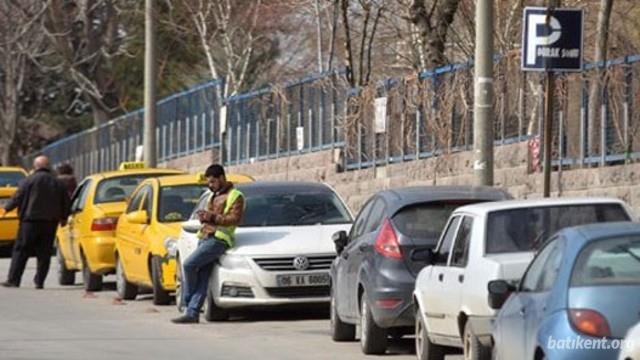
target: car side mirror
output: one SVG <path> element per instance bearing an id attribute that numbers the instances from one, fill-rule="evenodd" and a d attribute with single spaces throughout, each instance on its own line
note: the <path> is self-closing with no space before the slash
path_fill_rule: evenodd
<path id="1" fill-rule="evenodd" d="M 411 254 L 411 260 L 413 261 L 426 263 L 424 264 L 428 265 L 433 265 L 435 258 L 435 254 L 432 248 L 427 248 L 425 249 L 420 249 L 414 250 Z"/>
<path id="2" fill-rule="evenodd" d="M 184 231 L 190 233 L 197 233 L 201 228 L 201 224 L 199 220 L 188 220 L 190 221 L 183 222 L 181 226 Z"/>
<path id="3" fill-rule="evenodd" d="M 495 310 L 499 310 L 504 304 L 512 293 L 516 290 L 513 285 L 503 280 L 493 280 L 488 283 L 488 302 L 490 307 Z"/>
<path id="4" fill-rule="evenodd" d="M 348 241 L 348 236 L 346 232 L 347 231 L 338 231 L 332 235 L 332 241 L 333 241 L 335 245 L 335 249 L 338 255 L 340 255 L 346 246 Z"/>
<path id="5" fill-rule="evenodd" d="M 126 215 L 126 218 L 129 223 L 136 224 L 145 225 L 143 224 L 148 224 L 149 220 L 149 218 L 147 212 L 143 210 L 139 210 L 141 211 L 135 211 L 130 213 Z"/>

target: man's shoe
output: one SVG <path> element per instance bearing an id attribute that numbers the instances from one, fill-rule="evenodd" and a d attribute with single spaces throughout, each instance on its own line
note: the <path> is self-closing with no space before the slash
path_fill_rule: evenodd
<path id="1" fill-rule="evenodd" d="M 20 287 L 18 285 L 8 281 L 6 281 L 2 283 L 2 286 L 8 288 L 16 288 Z"/>
<path id="2" fill-rule="evenodd" d="M 195 316 L 191 316 L 187 314 L 184 315 L 173 319 L 171 321 L 176 324 L 188 324 L 199 323 L 199 318 Z"/>

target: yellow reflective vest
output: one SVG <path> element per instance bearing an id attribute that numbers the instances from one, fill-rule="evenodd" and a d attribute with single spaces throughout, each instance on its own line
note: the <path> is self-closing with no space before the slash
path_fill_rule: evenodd
<path id="1" fill-rule="evenodd" d="M 216 232 L 214 233 L 214 237 L 224 242 L 231 248 L 234 246 L 234 239 L 235 231 L 237 226 L 216 226 Z M 234 188 L 230 190 L 230 191 L 225 202 L 225 207 L 223 213 L 224 216 L 229 212 L 232 206 L 238 198 L 244 196 L 239 190 Z M 198 237 L 201 239 L 205 236 L 202 230 L 198 233 Z M 212 192 L 207 200 L 207 204 L 210 204 L 213 194 Z"/>

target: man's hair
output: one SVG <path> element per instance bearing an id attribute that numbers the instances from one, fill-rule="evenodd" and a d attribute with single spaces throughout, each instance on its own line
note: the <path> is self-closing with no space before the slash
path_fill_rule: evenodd
<path id="1" fill-rule="evenodd" d="M 56 170 L 59 175 L 73 175 L 73 169 L 71 165 L 67 164 L 63 164 L 59 166 L 58 166 Z"/>
<path id="2" fill-rule="evenodd" d="M 218 164 L 213 164 L 208 167 L 205 172 L 205 177 L 213 177 L 218 178 L 225 175 L 224 167 Z"/>

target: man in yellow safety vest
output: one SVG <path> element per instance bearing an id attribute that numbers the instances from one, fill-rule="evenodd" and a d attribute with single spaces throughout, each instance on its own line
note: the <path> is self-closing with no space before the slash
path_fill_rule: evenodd
<path id="1" fill-rule="evenodd" d="M 200 311 L 206 298 L 210 277 L 214 266 L 218 259 L 230 248 L 234 246 L 234 235 L 236 227 L 240 222 L 244 211 L 244 198 L 242 193 L 234 187 L 232 183 L 226 180 L 224 168 L 220 165 L 215 164 L 208 167 L 205 173 L 211 193 L 206 208 L 196 213 L 203 226 L 198 234 L 200 240 L 197 248 L 183 263 L 184 276 L 183 287 L 183 303 L 186 308 L 185 314 L 171 321 L 179 324 L 198 323 Z"/>

